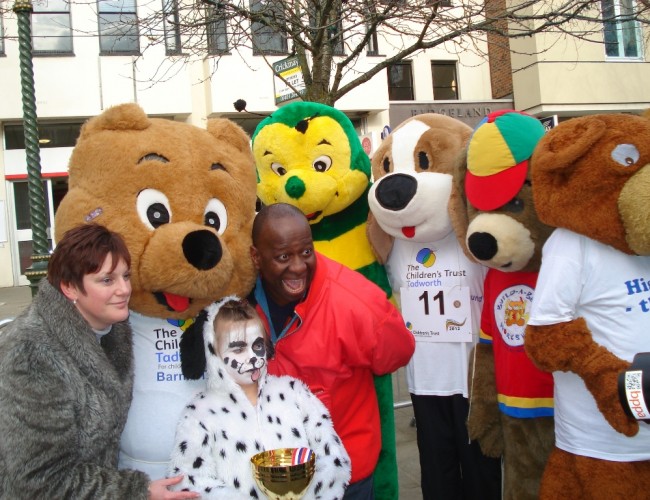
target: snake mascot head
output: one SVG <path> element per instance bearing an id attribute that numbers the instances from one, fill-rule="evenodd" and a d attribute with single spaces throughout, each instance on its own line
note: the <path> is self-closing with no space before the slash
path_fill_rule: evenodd
<path id="1" fill-rule="evenodd" d="M 390 298 L 392 292 L 384 268 L 376 259 L 366 233 L 369 211 L 367 194 L 370 188 L 370 161 L 362 147 L 353 124 L 343 112 L 324 104 L 309 102 L 295 102 L 284 106 L 261 122 L 253 135 L 253 153 L 257 167 L 258 183 L 257 194 L 263 204 L 288 203 L 297 207 L 306 215 L 311 225 L 316 250 L 330 258 L 360 272 L 383 289 Z M 382 449 L 375 473 L 375 490 L 378 500 L 398 498 L 392 387 L 390 375 L 375 378 L 375 383 L 380 409 L 382 432 Z"/>

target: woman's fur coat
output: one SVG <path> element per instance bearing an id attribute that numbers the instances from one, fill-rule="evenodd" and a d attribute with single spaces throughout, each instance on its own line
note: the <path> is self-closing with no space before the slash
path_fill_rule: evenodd
<path id="1" fill-rule="evenodd" d="M 37 295 L 25 312 L 0 331 L 0 494 L 0 498 L 146 499 L 149 479 L 144 473 L 128 470 L 117 471 L 117 457 L 120 438 L 131 399 L 132 377 L 131 330 L 126 322 L 114 324 L 111 331 L 98 342 L 96 335 L 71 302 L 44 279 Z"/>

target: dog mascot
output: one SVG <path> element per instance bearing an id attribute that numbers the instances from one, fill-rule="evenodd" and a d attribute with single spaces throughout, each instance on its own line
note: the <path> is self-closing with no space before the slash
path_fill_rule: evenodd
<path id="1" fill-rule="evenodd" d="M 484 282 L 484 303 L 481 319 L 481 338 L 475 349 L 468 426 L 470 437 L 478 440 L 484 453 L 494 457 L 503 456 L 503 499 L 508 500 L 537 500 L 542 473 L 554 442 L 553 416 L 553 382 L 551 374 L 537 369 L 524 351 L 524 337 L 526 322 L 529 315 L 540 264 L 542 247 L 553 229 L 539 221 L 533 205 L 529 161 L 535 147 L 546 131 L 538 119 L 512 110 L 493 112 L 483 119 L 475 129 L 467 149 L 467 163 L 461 161 L 458 180 L 466 195 L 469 223 L 466 240 L 467 249 L 478 262 L 490 268 Z"/>
<path id="2" fill-rule="evenodd" d="M 69 171 L 69 190 L 56 213 L 56 228 L 58 237 L 75 225 L 91 222 L 101 224 L 123 236 L 132 257 L 130 317 L 134 335 L 135 376 L 133 400 L 121 445 L 120 467 L 142 470 L 155 479 L 164 477 L 173 445 L 175 428 L 182 410 L 194 394 L 205 386 L 205 380 L 187 381 L 181 374 L 179 344 L 182 333 L 202 309 L 220 297 L 232 294 L 246 295 L 253 286 L 255 274 L 249 255 L 256 197 L 254 165 L 247 134 L 233 122 L 224 119 L 208 120 L 207 130 L 166 119 L 149 118 L 137 104 L 125 104 L 110 108 L 84 125 L 70 160 Z"/>
<path id="3" fill-rule="evenodd" d="M 575 118 L 562 123 L 545 135 L 536 147 L 531 161 L 533 198 L 540 220 L 556 228 L 544 245 L 540 273 L 525 337 L 525 349 L 541 369 L 553 372 L 555 387 L 555 445 L 543 474 L 540 492 L 541 499 L 574 498 L 606 499 L 647 498 L 650 491 L 650 424 L 633 418 L 619 397 L 619 378 L 628 369 L 637 354 L 650 352 L 650 285 L 650 118 L 626 114 L 603 114 Z M 647 409 L 647 394 L 643 389 L 642 378 L 647 377 L 641 370 L 622 387 L 628 397 L 636 392 L 636 403 Z"/>
<path id="4" fill-rule="evenodd" d="M 500 460 L 483 456 L 477 442 L 469 443 L 466 425 L 468 406 L 468 365 L 472 348 L 478 339 L 485 268 L 469 259 L 458 241 L 465 238 L 467 222 L 462 192 L 453 184 L 453 172 L 466 147 L 472 129 L 459 120 L 438 114 L 422 114 L 404 121 L 385 139 L 372 158 L 372 170 L 375 181 L 369 193 L 369 204 L 374 218 L 369 228 L 370 241 L 381 261 L 385 262 L 394 292 L 399 295 L 403 317 L 416 338 L 415 353 L 407 367 L 407 382 L 413 405 L 416 422 L 423 498 L 500 498 Z"/>
<path id="5" fill-rule="evenodd" d="M 369 212 L 367 194 L 370 187 L 370 160 L 362 148 L 353 124 L 343 112 L 326 105 L 310 102 L 295 102 L 284 106 L 261 122 L 253 135 L 253 152 L 256 163 L 258 178 L 257 192 L 261 202 L 267 205 L 280 202 L 292 204 L 301 210 L 309 220 L 316 250 L 330 258 L 358 271 L 383 289 L 390 299 L 391 291 L 385 269 L 377 261 L 366 235 Z M 391 375 L 375 376 L 375 385 L 379 406 L 382 436 L 382 448 L 374 476 L 375 493 L 378 500 L 395 500 L 398 496 L 398 488 L 392 383 Z"/>

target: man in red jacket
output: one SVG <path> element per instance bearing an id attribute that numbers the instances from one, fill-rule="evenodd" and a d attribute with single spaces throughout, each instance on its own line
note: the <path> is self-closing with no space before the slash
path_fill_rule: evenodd
<path id="1" fill-rule="evenodd" d="M 277 375 L 291 375 L 304 381 L 330 411 L 335 429 L 341 438 L 352 462 L 352 475 L 345 499 L 373 499 L 372 476 L 381 446 L 379 412 L 372 376 L 390 373 L 407 364 L 414 351 L 414 337 L 405 326 L 402 317 L 380 288 L 360 274 L 315 252 L 309 223 L 301 211 L 289 204 L 277 204 L 263 207 L 256 217 L 253 228 L 252 260 L 259 272 L 259 277 L 251 296 L 271 335 L 275 353 L 268 366 L 269 373 Z"/>

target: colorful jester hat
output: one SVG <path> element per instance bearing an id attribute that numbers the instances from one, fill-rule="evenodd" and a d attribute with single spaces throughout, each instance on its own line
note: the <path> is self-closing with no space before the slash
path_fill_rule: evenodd
<path id="1" fill-rule="evenodd" d="M 255 130 L 252 139 L 258 177 L 258 196 L 264 204 L 283 202 L 296 206 L 307 216 L 311 224 L 316 224 L 325 217 L 339 213 L 361 198 L 369 187 L 370 171 L 370 161 L 362 147 L 352 123 L 344 113 L 325 104 L 298 101 L 284 106 L 262 121 Z"/>
<path id="2" fill-rule="evenodd" d="M 468 144 L 467 163 L 467 171 L 465 181 L 465 190 L 468 202 L 478 210 L 487 211 L 493 210 L 506 204 L 519 192 L 526 178 L 529 161 L 535 147 L 545 132 L 545 128 L 538 119 L 524 113 L 512 110 L 501 110 L 489 114 L 477 125 Z"/>

